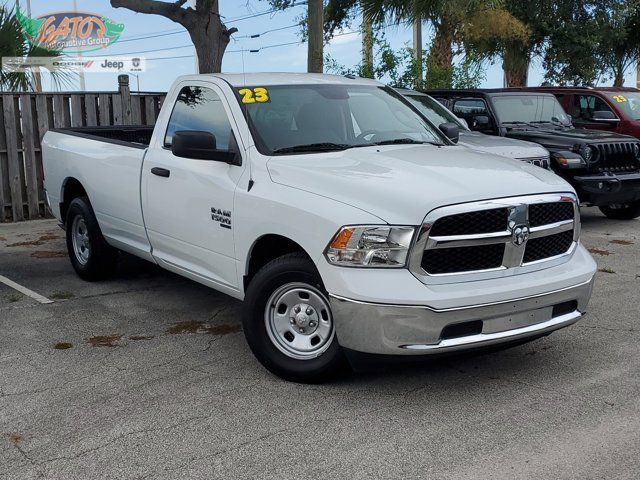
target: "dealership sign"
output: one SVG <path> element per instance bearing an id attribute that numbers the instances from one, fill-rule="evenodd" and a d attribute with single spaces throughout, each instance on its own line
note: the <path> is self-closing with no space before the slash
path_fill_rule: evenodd
<path id="1" fill-rule="evenodd" d="M 75 53 L 103 49 L 116 42 L 124 30 L 124 24 L 115 22 L 103 16 L 90 13 L 74 11 L 50 13 L 33 18 L 24 15 L 18 8 L 17 16 L 25 36 L 31 43 L 48 49 L 62 51 L 66 53 Z"/>
<path id="2" fill-rule="evenodd" d="M 77 57 L 69 56 L 65 56 L 55 57 L 2 57 L 1 61 L 2 69 L 7 72 L 29 72 L 36 68 L 43 68 L 53 72 L 59 70 L 68 71 L 83 71 L 89 73 L 137 73 L 146 71 L 146 65 L 145 58 L 141 57 L 108 56 Z"/>

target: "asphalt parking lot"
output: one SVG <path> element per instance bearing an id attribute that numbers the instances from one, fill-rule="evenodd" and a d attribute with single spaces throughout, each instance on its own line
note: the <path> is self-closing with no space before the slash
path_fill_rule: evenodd
<path id="1" fill-rule="evenodd" d="M 640 335 L 640 221 L 622 222 L 608 220 L 593 209 L 583 209 L 583 243 L 592 251 L 600 269 L 588 316 L 574 326 L 524 346 L 485 355 L 454 358 L 407 367 L 349 375 L 331 384 L 310 386 L 287 383 L 267 373 L 252 356 L 241 333 L 239 302 L 131 257 L 124 257 L 116 278 L 103 283 L 85 283 L 74 274 L 66 256 L 62 231 L 51 220 L 0 226 L 0 274 L 54 302 L 44 305 L 0 283 L 0 478 L 104 479 L 109 478 L 275 478 L 279 479 L 462 478 L 637 479 L 640 474 Z"/>

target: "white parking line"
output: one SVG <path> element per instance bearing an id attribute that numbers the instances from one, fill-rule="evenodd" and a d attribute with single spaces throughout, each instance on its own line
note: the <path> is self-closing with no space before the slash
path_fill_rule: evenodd
<path id="1" fill-rule="evenodd" d="M 4 276 L 0 275 L 0 282 L 39 302 L 43 304 L 49 304 L 54 303 L 53 301 L 13 281 Z"/>

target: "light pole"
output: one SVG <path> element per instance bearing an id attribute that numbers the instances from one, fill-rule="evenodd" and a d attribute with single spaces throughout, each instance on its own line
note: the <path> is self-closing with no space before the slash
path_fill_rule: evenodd
<path id="1" fill-rule="evenodd" d="M 137 93 L 140 93 L 140 83 L 139 74 L 134 74 L 136 73 L 129 72 L 129 75 L 133 75 L 136 79 L 137 87 Z"/>
<path id="2" fill-rule="evenodd" d="M 39 67 L 33 67 L 34 85 L 34 91 L 38 92 L 42 92 L 42 79 Z M 31 0 L 26 0 L 27 17 L 31 18 Z"/>
<path id="3" fill-rule="evenodd" d="M 82 62 L 82 54 L 80 50 L 78 52 L 78 57 L 80 60 L 79 80 L 80 84 L 80 88 L 81 92 L 86 90 L 85 81 L 85 75 L 84 68 Z M 73 0 L 73 11 L 77 13 L 77 1 Z"/>

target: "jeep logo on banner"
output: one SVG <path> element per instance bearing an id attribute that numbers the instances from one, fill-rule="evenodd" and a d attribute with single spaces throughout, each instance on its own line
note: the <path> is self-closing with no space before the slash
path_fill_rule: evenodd
<path id="1" fill-rule="evenodd" d="M 60 12 L 42 15 L 35 18 L 31 18 L 22 13 L 18 7 L 16 14 L 25 36 L 31 43 L 48 49 L 62 51 L 66 53 L 75 53 L 103 49 L 116 42 L 124 30 L 124 24 L 115 22 L 103 16 L 90 13 L 72 11 L 68 12 Z"/>

